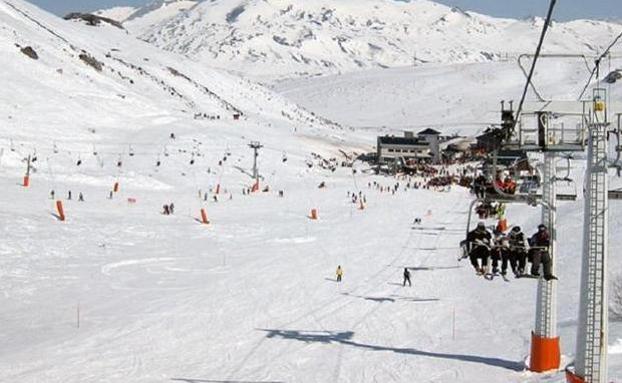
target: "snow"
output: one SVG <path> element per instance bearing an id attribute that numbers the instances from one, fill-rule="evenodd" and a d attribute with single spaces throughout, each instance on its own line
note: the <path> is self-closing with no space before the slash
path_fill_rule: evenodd
<path id="1" fill-rule="evenodd" d="M 145 18 L 151 17 L 159 22 L 143 21 L 139 18 L 125 25 L 133 34 L 166 50 L 180 53 L 211 65 L 266 81 L 281 79 L 345 73 L 360 70 L 404 66 L 423 63 L 448 64 L 499 61 L 505 59 L 516 59 L 518 55 L 534 51 L 543 22 L 541 18 L 530 20 L 518 20 L 497 18 L 452 8 L 427 0 L 404 2 L 392 0 L 308 0 L 304 2 L 284 0 L 221 1 L 203 1 L 186 11 L 146 14 Z M 565 23 L 553 23 L 544 49 L 544 53 L 568 53 L 594 55 L 603 51 L 608 43 L 618 34 L 617 24 L 600 21 L 579 20 Z"/>
<path id="2" fill-rule="evenodd" d="M 498 121 L 498 100 L 515 98 L 522 88 L 522 75 L 511 62 L 429 65 L 413 68 L 372 69 L 339 76 L 284 81 L 273 84 L 274 90 L 150 45 L 109 26 L 94 27 L 58 19 L 21 0 L 0 1 L 0 88 L 0 191 L 0 306 L 0 382 L 193 382 L 209 381 L 298 382 L 564 382 L 563 371 L 536 375 L 524 370 L 535 312 L 536 280 L 478 279 L 467 263 L 457 261 L 459 241 L 464 237 L 470 194 L 457 186 L 450 191 L 401 190 L 394 195 L 367 188 L 370 181 L 390 186 L 399 180 L 372 175 L 363 163 L 331 172 L 319 168 L 311 153 L 342 159 L 339 149 L 351 154 L 372 151 L 377 132 L 441 123 L 439 130 L 475 132 L 482 122 Z M 576 331 L 583 200 L 559 204 L 559 327 L 565 363 L 572 360 Z M 584 63 L 544 62 L 535 82 L 552 94 L 571 100 L 585 75 Z M 540 220 L 540 209 L 514 204 L 508 208 L 509 221 L 531 233 Z M 270 185 L 270 191 L 244 196 L 241 190 L 250 186 L 253 153 L 247 144 L 254 139 L 264 144 L 258 158 L 262 186 Z M 622 380 L 619 323 L 611 323 L 610 381 Z M 620 253 L 620 205 L 611 202 L 611 255 Z M 27 155 L 36 156 L 29 189 L 21 186 Z M 76 57 L 84 50 L 105 65 L 100 74 Z M 362 211 L 347 198 L 347 191 L 365 193 L 369 204 Z M 571 172 L 581 195 L 583 163 L 578 155 Z M 58 222 L 50 190 L 63 202 L 67 220 Z M 421 1 L 414 4 L 427 13 L 448 13 L 445 7 Z M 35 48 L 41 57 L 36 62 L 20 53 L 14 43 Z M 401 287 L 402 268 L 412 267 L 413 288 Z M 198 221 L 201 207 L 206 209 L 211 224 L 202 226 Z M 175 215 L 163 216 L 161 205 L 175 203 Z M 343 283 L 333 281 L 337 264 L 344 268 Z M 410 228 L 414 217 L 423 217 L 423 231 Z M 194 119 L 196 113 L 221 116 L 220 120 Z M 620 261 L 611 256 L 612 274 L 621 269 Z M 236 22 L 244 22 L 253 11 L 248 6 Z M 457 12 L 446 19 L 449 24 L 466 16 Z M 108 194 L 117 181 L 121 189 L 109 200 Z M 312 208 L 319 209 L 319 220 L 307 218 Z M 244 112 L 240 121 L 233 120 L 234 107 Z M 620 98 L 614 85 L 612 100 Z M 75 200 L 81 191 L 86 202 Z M 212 200 L 219 184 L 218 202 Z M 74 200 L 65 199 L 70 189 Z"/>

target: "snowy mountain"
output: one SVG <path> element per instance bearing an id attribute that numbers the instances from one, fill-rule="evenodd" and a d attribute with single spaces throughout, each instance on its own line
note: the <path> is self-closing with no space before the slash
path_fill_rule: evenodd
<path id="1" fill-rule="evenodd" d="M 19 136 L 42 142 L 82 139 L 93 142 L 120 139 L 119 135 L 131 135 L 148 127 L 184 126 L 202 129 L 210 125 L 226 126 L 233 123 L 233 114 L 243 115 L 243 125 L 271 126 L 274 133 L 279 135 L 279 129 L 320 132 L 325 137 L 325 130 L 340 130 L 338 126 L 311 114 L 270 91 L 246 80 L 195 63 L 182 57 L 162 51 L 150 45 L 132 38 L 124 31 L 105 23 L 97 27 L 88 26 L 80 21 L 64 21 L 45 13 L 23 1 L 15 0 L 0 3 L 2 54 L 2 82 L 7 85 L 0 89 L 0 96 L 7 101 L 0 106 L 0 112 L 7 117 L 4 136 L 11 131 L 19 131 Z M 25 54 L 30 50 L 34 51 L 33 59 Z"/>
<path id="2" fill-rule="evenodd" d="M 307 0 L 303 2 L 288 0 L 215 0 L 206 1 L 190 6 L 189 2 L 159 3 L 138 11 L 128 18 L 125 27 L 141 38 L 158 46 L 222 68 L 260 77 L 279 78 L 345 72 L 367 68 L 405 66 L 422 63 L 456 63 L 497 61 L 533 51 L 543 23 L 541 18 L 518 20 L 495 18 L 446 6 L 427 0 L 417 0 L 406 2 L 391 0 Z M 547 39 L 546 52 L 583 53 L 592 55 L 601 50 L 618 32 L 618 25 L 599 21 L 580 20 L 554 24 Z"/>
<path id="3" fill-rule="evenodd" d="M 94 13 L 100 16 L 108 17 L 114 20 L 124 23 L 133 30 L 145 30 L 153 27 L 164 21 L 172 18 L 191 9 L 198 4 L 198 1 L 192 0 L 154 0 L 141 7 L 116 7 L 109 9 L 99 10 Z"/>

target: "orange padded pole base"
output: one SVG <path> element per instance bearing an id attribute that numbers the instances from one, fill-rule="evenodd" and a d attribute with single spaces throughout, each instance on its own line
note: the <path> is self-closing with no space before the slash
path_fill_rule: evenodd
<path id="1" fill-rule="evenodd" d="M 23 181 L 23 187 L 29 187 L 30 183 L 29 180 L 29 176 L 24 176 Z"/>
<path id="2" fill-rule="evenodd" d="M 56 202 L 56 206 L 58 214 L 59 220 L 61 221 L 65 221 L 65 217 L 64 210 L 63 206 L 62 201 L 58 200 Z"/>
<path id="3" fill-rule="evenodd" d="M 530 366 L 530 370 L 534 372 L 542 372 L 559 369 L 561 356 L 560 351 L 560 346 L 559 337 L 553 338 L 546 338 L 538 336 L 532 332 Z"/>
<path id="4" fill-rule="evenodd" d="M 573 372 L 566 369 L 566 379 L 567 383 L 585 383 L 585 380 L 582 378 L 574 374 Z"/>
<path id="5" fill-rule="evenodd" d="M 258 192 L 260 187 L 259 182 L 259 180 L 257 180 L 253 185 L 251 189 L 251 192 Z"/>
<path id="6" fill-rule="evenodd" d="M 200 211 L 201 215 L 201 222 L 204 224 L 208 224 L 210 223 L 207 216 L 206 210 L 203 207 Z"/>

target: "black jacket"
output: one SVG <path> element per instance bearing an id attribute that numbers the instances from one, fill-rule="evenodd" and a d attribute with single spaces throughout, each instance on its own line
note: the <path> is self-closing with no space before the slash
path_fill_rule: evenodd
<path id="1" fill-rule="evenodd" d="M 470 250 L 478 246 L 476 242 L 481 242 L 487 245 L 487 246 L 491 246 L 491 242 L 492 236 L 488 230 L 480 230 L 476 229 L 470 232 L 469 232 L 467 236 L 468 248 Z"/>

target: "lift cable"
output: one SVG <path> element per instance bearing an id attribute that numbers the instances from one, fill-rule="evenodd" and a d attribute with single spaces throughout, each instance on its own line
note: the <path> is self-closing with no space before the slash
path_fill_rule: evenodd
<path id="1" fill-rule="evenodd" d="M 514 123 L 512 127 L 512 131 L 514 130 L 522 112 L 522 111 L 526 96 L 534 74 L 538 58 L 539 58 L 543 43 L 547 32 L 552 20 L 553 13 L 557 0 L 551 0 L 546 20 L 545 21 L 540 38 L 533 60 L 533 61 L 521 98 L 517 111 Z M 508 135 L 512 132 L 506 132 Z"/>
<path id="2" fill-rule="evenodd" d="M 591 82 L 595 75 L 598 77 L 597 72 L 599 69 L 601 61 L 608 55 L 610 50 L 622 39 L 622 31 L 613 41 L 608 47 L 595 61 L 595 65 L 578 99 L 581 100 L 588 88 Z"/>

